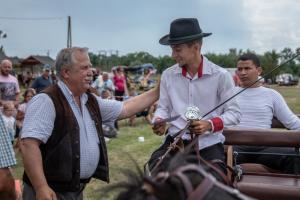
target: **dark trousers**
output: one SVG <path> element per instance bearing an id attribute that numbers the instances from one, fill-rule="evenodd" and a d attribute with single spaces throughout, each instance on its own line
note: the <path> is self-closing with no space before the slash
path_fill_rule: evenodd
<path id="1" fill-rule="evenodd" d="M 159 161 L 160 157 L 164 155 L 168 148 L 170 144 L 170 143 L 174 142 L 172 137 L 168 135 L 164 143 L 158 149 L 153 152 L 148 162 L 149 170 L 153 173 L 161 171 L 166 171 L 171 160 L 176 153 L 177 152 L 171 152 L 165 157 L 163 162 L 155 169 L 155 172 L 152 171 L 158 161 Z M 223 161 L 221 162 L 215 163 L 214 166 L 218 168 L 223 172 L 226 174 L 227 172 L 225 164 L 225 159 L 224 148 L 222 143 L 217 143 L 217 144 L 210 146 L 199 151 L 200 155 L 204 160 L 209 161 L 216 160 Z M 191 150 L 189 154 L 191 154 L 196 155 L 195 151 Z"/>
<path id="2" fill-rule="evenodd" d="M 85 187 L 86 184 L 81 182 L 79 190 L 75 192 L 55 192 L 56 194 L 57 200 L 83 200 L 83 191 Z M 24 182 L 23 195 L 23 200 L 35 200 L 36 198 L 36 194 L 33 188 L 27 184 L 25 183 Z"/>
<path id="3" fill-rule="evenodd" d="M 291 156 L 275 155 L 260 155 L 259 153 L 274 153 L 291 154 L 295 154 L 295 150 L 294 148 L 272 147 L 267 147 L 247 146 L 235 146 L 233 151 L 242 152 L 248 152 L 257 153 L 259 154 L 238 154 L 237 159 L 237 164 L 246 163 L 255 163 L 262 164 L 270 168 L 281 171 L 281 172 L 290 174 L 294 174 L 294 168 L 295 158 Z"/>
<path id="4" fill-rule="evenodd" d="M 116 89 L 115 94 L 115 100 L 119 101 L 123 101 L 123 97 L 125 93 L 125 91 L 117 91 Z M 118 122 L 117 119 L 114 123 L 114 129 L 115 127 L 118 131 L 119 129 Z"/>

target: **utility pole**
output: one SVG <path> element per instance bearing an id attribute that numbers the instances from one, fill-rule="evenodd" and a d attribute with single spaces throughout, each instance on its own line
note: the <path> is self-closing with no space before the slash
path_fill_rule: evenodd
<path id="1" fill-rule="evenodd" d="M 8 37 L 6 36 L 8 35 L 1 30 L 0 31 L 0 39 Z M 0 51 L 4 52 L 3 51 L 3 47 L 1 44 L 0 49 Z"/>
<path id="2" fill-rule="evenodd" d="M 72 40 L 71 25 L 71 18 L 72 17 L 68 16 L 68 28 L 67 43 L 67 48 L 73 47 L 72 46 Z"/>

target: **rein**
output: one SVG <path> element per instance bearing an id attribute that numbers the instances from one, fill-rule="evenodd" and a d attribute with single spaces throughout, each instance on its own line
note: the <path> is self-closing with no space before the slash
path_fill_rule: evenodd
<path id="1" fill-rule="evenodd" d="M 181 181 L 184 187 L 187 196 L 187 200 L 202 200 L 217 182 L 215 178 L 211 175 L 206 173 L 202 168 L 195 164 L 191 164 L 183 166 L 182 166 L 170 173 L 166 172 L 161 172 L 156 175 L 155 180 L 161 183 L 165 182 L 167 180 L 172 177 L 175 177 Z M 189 177 L 184 173 L 188 172 L 189 171 L 196 172 L 203 176 L 203 179 L 201 183 L 194 189 Z M 155 200 L 157 199 L 154 194 L 150 194 L 152 195 L 147 198 L 147 200 Z"/>
<path id="2" fill-rule="evenodd" d="M 189 144 L 192 148 L 193 146 L 196 153 L 196 156 L 198 160 L 198 162 L 199 166 L 201 162 L 203 163 L 218 174 L 222 179 L 225 184 L 228 185 L 232 186 L 232 183 L 224 173 L 219 169 L 209 162 L 205 160 L 200 156 L 199 152 L 198 135 L 192 134 L 191 135 L 192 139 L 190 144 Z M 176 138 L 175 139 L 170 145 L 168 149 L 164 154 L 164 155 L 160 157 L 158 162 L 156 164 L 152 170 L 153 173 L 160 165 L 164 159 L 172 150 L 177 150 L 175 149 L 183 150 L 181 149 L 184 148 L 177 144 L 181 141 L 181 138 L 185 132 L 189 127 L 191 123 L 191 121 L 188 121 L 186 127 L 175 134 Z M 215 163 L 221 162 L 218 160 L 213 160 L 210 162 Z"/>

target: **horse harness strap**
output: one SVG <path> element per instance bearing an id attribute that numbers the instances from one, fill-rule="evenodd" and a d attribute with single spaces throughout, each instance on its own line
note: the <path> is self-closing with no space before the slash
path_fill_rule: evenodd
<path id="1" fill-rule="evenodd" d="M 189 194 L 192 192 L 193 192 L 193 187 L 190 180 L 189 179 L 184 173 L 183 175 L 184 170 L 178 170 L 180 171 L 175 171 L 175 173 L 173 175 L 179 178 L 182 183 L 183 183 L 186 193 Z"/>
<path id="2" fill-rule="evenodd" d="M 210 190 L 214 185 L 216 181 L 211 175 L 207 175 L 203 170 L 204 169 L 200 169 L 199 166 L 198 166 L 194 164 L 192 164 L 178 168 L 175 172 L 170 174 L 171 177 L 172 175 L 178 177 L 182 182 L 186 191 L 188 197 L 187 200 L 200 200 L 204 198 L 205 196 Z M 200 185 L 194 190 L 191 182 L 187 176 L 183 173 L 187 171 L 195 171 L 199 173 L 203 176 L 204 176 L 204 179 Z"/>
<path id="3" fill-rule="evenodd" d="M 214 165 L 220 163 L 221 163 L 225 165 L 226 167 L 226 164 L 221 160 L 216 159 L 208 161 L 207 161 L 201 157 L 200 153 L 199 155 L 199 150 L 198 135 L 193 136 L 194 134 L 190 135 L 192 136 L 192 140 L 190 144 L 191 145 L 193 146 L 196 152 L 197 158 L 200 165 L 200 162 L 202 162 L 209 167 L 215 171 L 223 180 L 226 185 L 232 185 L 231 182 L 225 174 L 219 169 Z"/>
<path id="4" fill-rule="evenodd" d="M 187 199 L 188 200 L 202 200 L 211 189 L 214 185 L 214 183 L 215 181 L 208 177 L 205 177 L 205 178 L 199 186 L 191 193 L 189 195 Z"/>

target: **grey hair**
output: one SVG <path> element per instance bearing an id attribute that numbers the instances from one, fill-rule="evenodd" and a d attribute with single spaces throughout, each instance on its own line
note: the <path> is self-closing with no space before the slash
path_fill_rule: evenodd
<path id="1" fill-rule="evenodd" d="M 76 62 L 75 53 L 78 52 L 88 54 L 88 48 L 84 47 L 73 47 L 69 48 L 65 48 L 61 50 L 58 54 L 54 65 L 57 73 L 57 75 L 61 80 L 61 70 L 64 69 L 71 69 L 72 67 Z"/>

